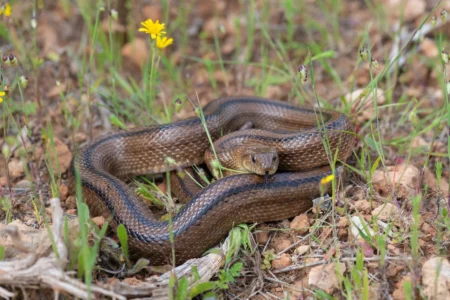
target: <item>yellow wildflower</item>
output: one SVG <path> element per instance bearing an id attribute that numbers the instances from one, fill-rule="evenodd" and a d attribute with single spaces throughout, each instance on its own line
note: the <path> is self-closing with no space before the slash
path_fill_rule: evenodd
<path id="1" fill-rule="evenodd" d="M 156 45 L 159 49 L 163 49 L 172 44 L 173 42 L 173 38 L 162 37 L 158 36 L 156 39 Z"/>
<path id="2" fill-rule="evenodd" d="M 4 14 L 4 15 L 8 17 L 9 16 L 11 15 L 11 7 L 9 3 L 7 3 L 1 6 L 0 7 L 0 15 Z"/>
<path id="3" fill-rule="evenodd" d="M 3 98 L 1 98 L 7 94 L 3 91 L 0 91 L 0 103 L 4 102 L 3 101 Z"/>
<path id="4" fill-rule="evenodd" d="M 155 39 L 161 35 L 163 35 L 167 33 L 163 30 L 165 29 L 165 24 L 163 23 L 159 23 L 159 20 L 157 20 L 154 23 L 152 19 L 147 19 L 146 21 L 142 22 L 141 23 L 143 27 L 139 28 L 139 32 L 144 32 L 150 35 L 152 39 Z"/>
<path id="5" fill-rule="evenodd" d="M 320 183 L 323 185 L 324 185 L 332 181 L 334 178 L 335 177 L 334 174 L 331 174 L 327 176 L 322 178 Z"/>

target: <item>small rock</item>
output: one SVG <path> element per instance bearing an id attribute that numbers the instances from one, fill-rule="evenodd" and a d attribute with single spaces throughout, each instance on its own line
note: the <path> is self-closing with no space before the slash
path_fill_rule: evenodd
<path id="1" fill-rule="evenodd" d="M 264 245 L 268 242 L 269 238 L 269 232 L 267 231 L 259 231 L 255 233 L 255 237 L 256 241 L 259 245 Z"/>
<path id="2" fill-rule="evenodd" d="M 147 39 L 139 38 L 141 37 L 135 37 L 134 40 L 124 45 L 121 50 L 121 53 L 124 58 L 132 62 L 136 65 L 142 68 L 147 60 L 149 55 L 149 51 L 147 45 Z"/>
<path id="3" fill-rule="evenodd" d="M 376 217 L 376 218 L 385 222 L 389 221 L 390 220 L 398 220 L 400 213 L 399 209 L 393 204 L 391 203 L 386 203 L 376 208 L 372 211 L 372 216 Z"/>
<path id="4" fill-rule="evenodd" d="M 103 19 L 103 20 L 101 23 L 101 27 L 104 32 L 108 32 L 110 31 L 114 33 L 121 33 L 126 32 L 126 28 L 124 25 L 120 24 L 118 20 L 112 20 L 111 23 L 109 19 Z"/>
<path id="5" fill-rule="evenodd" d="M 287 239 L 283 238 L 279 238 L 281 239 L 275 239 L 273 243 L 273 247 L 275 248 L 276 252 L 279 252 L 284 250 L 292 245 L 291 241 Z"/>
<path id="6" fill-rule="evenodd" d="M 45 210 L 45 212 L 48 218 L 50 219 L 52 218 L 52 214 L 53 212 L 51 207 L 46 207 Z"/>
<path id="7" fill-rule="evenodd" d="M 429 168 L 426 168 L 424 174 L 424 182 L 431 188 L 435 190 L 439 190 L 445 195 L 443 196 L 447 196 L 449 184 L 445 178 L 441 178 L 441 179 L 438 185 L 437 179 L 434 173 L 429 170 Z"/>
<path id="8" fill-rule="evenodd" d="M 228 55 L 232 53 L 235 49 L 235 42 L 234 38 L 230 37 L 229 37 L 225 39 L 224 43 L 223 43 L 221 48 L 222 52 L 224 55 Z"/>
<path id="9" fill-rule="evenodd" d="M 32 156 L 32 160 L 37 161 L 41 160 L 42 156 L 44 151 L 42 147 L 36 147 L 33 149 Z"/>
<path id="10" fill-rule="evenodd" d="M 304 245 L 297 247 L 294 252 L 296 254 L 300 256 L 301 256 L 307 252 L 309 251 L 310 247 L 309 245 Z"/>
<path id="11" fill-rule="evenodd" d="M 366 198 L 366 192 L 363 188 L 357 187 L 352 187 L 354 188 L 350 188 L 346 195 L 351 195 L 351 197 L 354 201 L 365 200 Z"/>
<path id="12" fill-rule="evenodd" d="M 399 0 L 385 0 L 384 3 L 387 14 L 392 18 L 398 20 L 402 16 L 405 21 L 411 21 L 425 13 L 426 7 L 426 0 L 411 0 L 407 1 Z"/>
<path id="13" fill-rule="evenodd" d="M 279 223 L 280 228 L 289 228 L 290 226 L 290 221 L 288 219 L 284 219 L 280 221 L 280 225 Z"/>
<path id="14" fill-rule="evenodd" d="M 265 97 L 269 98 L 278 99 L 282 98 L 283 94 L 283 90 L 280 86 L 276 85 L 270 85 L 266 88 Z"/>
<path id="15" fill-rule="evenodd" d="M 312 264 L 320 261 L 321 259 L 322 258 L 312 257 L 305 257 L 303 260 L 304 264 Z"/>
<path id="16" fill-rule="evenodd" d="M 49 157 L 49 161 L 53 172 L 58 172 L 65 173 L 69 167 L 73 156 L 67 145 L 60 140 L 54 137 L 54 145 L 50 142 L 47 144 L 46 151 Z"/>
<path id="17" fill-rule="evenodd" d="M 225 72 L 221 70 L 216 70 L 213 76 L 216 81 L 220 83 L 225 84 L 225 83 L 233 81 L 233 79 L 234 79 L 232 74 L 228 72 Z"/>
<path id="18" fill-rule="evenodd" d="M 429 38 L 425 38 L 422 43 L 422 53 L 427 57 L 434 58 L 438 56 L 439 54 L 439 50 L 434 40 Z"/>
<path id="19" fill-rule="evenodd" d="M 355 209 L 359 212 L 365 213 L 369 213 L 372 209 L 372 206 L 370 202 L 366 200 L 358 200 L 360 201 L 356 201 L 354 204 Z"/>
<path id="20" fill-rule="evenodd" d="M 21 180 L 15 184 L 15 188 L 25 189 L 26 190 L 30 190 L 31 188 L 31 184 L 32 186 L 31 182 L 25 179 Z"/>
<path id="21" fill-rule="evenodd" d="M 387 247 L 389 250 L 390 251 L 395 255 L 399 255 L 401 254 L 401 250 L 397 247 L 395 245 L 389 244 L 388 243 Z"/>
<path id="22" fill-rule="evenodd" d="M 383 196 L 388 195 L 392 192 L 392 187 L 395 183 L 397 190 L 397 197 L 402 198 L 407 198 L 411 197 L 415 195 L 415 188 L 418 184 L 419 179 L 420 175 L 419 170 L 415 166 L 408 164 L 401 164 L 393 166 L 386 166 L 386 174 L 384 170 L 376 170 L 372 176 L 372 180 L 374 188 Z"/>
<path id="23" fill-rule="evenodd" d="M 275 269 L 281 269 L 289 266 L 292 262 L 292 260 L 289 254 L 285 253 L 283 253 L 280 257 L 272 261 L 272 267 Z"/>
<path id="24" fill-rule="evenodd" d="M 290 228 L 295 230 L 297 233 L 301 234 L 305 234 L 308 232 L 309 228 L 309 223 L 307 214 L 302 214 L 300 215 L 295 217 L 290 224 Z"/>
<path id="25" fill-rule="evenodd" d="M 404 266 L 402 265 L 389 264 L 387 268 L 387 270 L 386 275 L 391 278 L 394 278 L 398 274 L 404 270 Z"/>
<path id="26" fill-rule="evenodd" d="M 9 225 L 0 224 L 0 231 L 2 232 L 0 235 L 0 243 L 5 249 L 5 257 L 12 259 L 21 258 L 25 255 L 29 255 L 17 250 L 15 247 L 14 247 L 10 237 L 2 231 L 6 228 L 14 229 L 12 227 L 13 227 L 19 236 L 23 246 L 27 248 L 31 247 L 33 251 L 37 258 L 41 257 L 44 253 L 48 253 L 51 248 L 52 244 L 48 234 L 47 230 L 39 230 L 28 226 L 20 220 L 15 220 L 8 224 Z"/>
<path id="27" fill-rule="evenodd" d="M 77 132 L 76 134 L 75 132 L 74 138 L 74 142 L 77 143 L 82 143 L 86 141 L 87 139 L 87 135 L 81 132 Z"/>
<path id="28" fill-rule="evenodd" d="M 432 227 L 432 226 L 425 222 L 424 222 L 421 227 L 421 228 L 423 232 L 431 235 L 432 236 L 436 236 L 437 232 L 436 228 Z"/>
<path id="29" fill-rule="evenodd" d="M 422 136 L 417 136 L 413 138 L 410 147 L 413 149 L 420 148 L 420 147 L 424 148 L 429 146 L 430 143 L 426 141 L 425 140 Z"/>
<path id="30" fill-rule="evenodd" d="M 12 159 L 8 164 L 9 175 L 13 178 L 16 178 L 22 176 L 24 173 L 24 165 L 22 161 L 16 159 Z"/>
<path id="31" fill-rule="evenodd" d="M 340 240 L 344 240 L 348 235 L 348 231 L 346 229 L 342 228 L 338 230 L 338 236 Z"/>
<path id="32" fill-rule="evenodd" d="M 76 215 L 77 213 L 77 209 L 68 209 L 66 212 L 66 214 L 72 215 Z"/>
<path id="33" fill-rule="evenodd" d="M 423 287 L 422 291 L 424 296 L 429 300 L 438 299 L 450 299 L 450 264 L 448 260 L 440 257 L 433 257 L 428 260 L 423 264 L 422 271 L 422 283 Z"/>
<path id="34" fill-rule="evenodd" d="M 26 221 L 24 217 L 24 221 L 26 225 L 31 227 L 38 228 L 39 226 L 36 219 L 34 217 L 30 216 L 29 217 Z"/>
<path id="35" fill-rule="evenodd" d="M 283 297 L 285 298 L 283 299 L 302 299 L 309 300 L 308 296 L 312 297 L 310 292 L 309 292 L 307 287 L 308 285 L 307 279 L 308 280 L 307 276 L 304 276 L 304 277 L 300 279 L 293 282 L 292 286 L 286 286 L 286 288 L 290 293 L 290 298 Z"/>
<path id="36" fill-rule="evenodd" d="M 105 221 L 105 218 L 102 216 L 99 216 L 92 218 L 92 220 L 94 223 L 95 224 L 100 228 L 104 225 Z"/>
<path id="37" fill-rule="evenodd" d="M 142 10 L 142 13 L 145 19 L 160 20 L 162 19 L 162 9 L 161 5 L 157 4 L 148 4 L 150 5 L 145 5 Z"/>
<path id="38" fill-rule="evenodd" d="M 214 38 L 212 37 L 216 36 L 219 38 L 223 38 L 226 34 L 225 30 L 220 30 L 226 28 L 226 22 L 224 19 L 220 18 L 210 18 L 204 23 L 203 30 L 204 33 L 207 38 Z"/>
<path id="39" fill-rule="evenodd" d="M 408 275 L 407 275 L 403 277 L 402 278 L 395 286 L 395 289 L 392 295 L 392 298 L 395 300 L 406 300 L 405 294 L 404 285 L 406 282 L 411 282 L 412 280 L 410 276 Z"/>
<path id="40" fill-rule="evenodd" d="M 338 222 L 337 227 L 339 228 L 343 228 L 348 226 L 349 225 L 349 221 L 347 217 L 341 217 Z"/>
<path id="41" fill-rule="evenodd" d="M 439 188 L 440 186 L 440 189 L 446 197 L 448 197 L 449 185 L 448 178 L 441 178 Z"/>
<path id="42" fill-rule="evenodd" d="M 56 84 L 50 88 L 46 94 L 46 97 L 49 98 L 53 98 L 58 97 L 67 90 L 67 87 L 68 85 L 64 83 L 60 83 L 62 84 Z"/>
<path id="43" fill-rule="evenodd" d="M 121 284 L 121 280 L 117 279 L 119 278 L 113 277 L 109 277 L 111 278 L 107 278 L 106 281 L 107 285 L 110 286 L 120 285 Z"/>
<path id="44" fill-rule="evenodd" d="M 128 277 L 124 279 L 124 282 L 131 286 L 138 286 L 143 284 L 143 282 L 135 277 Z"/>
<path id="45" fill-rule="evenodd" d="M 324 227 L 322 230 L 321 234 L 320 232 L 319 240 L 322 240 L 323 241 L 327 239 L 329 235 L 333 232 L 333 228 L 331 227 Z"/>
<path id="46" fill-rule="evenodd" d="M 352 216 L 350 220 L 351 221 L 350 230 L 351 235 L 355 238 L 361 238 L 360 235 L 360 231 L 367 235 L 373 236 L 375 234 L 373 230 L 364 219 L 361 218 L 357 216 Z M 369 233 L 366 232 L 368 231 Z"/>
<path id="47" fill-rule="evenodd" d="M 308 286 L 318 288 L 323 290 L 330 295 L 336 288 L 337 290 L 340 286 L 340 282 L 335 272 L 339 272 L 340 274 L 344 274 L 346 270 L 346 267 L 344 263 L 340 263 L 337 265 L 334 263 L 329 263 L 331 264 L 317 266 L 312 268 L 309 274 L 308 281 Z"/>

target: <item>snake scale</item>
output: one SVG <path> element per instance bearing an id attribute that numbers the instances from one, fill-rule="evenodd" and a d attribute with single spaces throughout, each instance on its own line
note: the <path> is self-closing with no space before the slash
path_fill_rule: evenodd
<path id="1" fill-rule="evenodd" d="M 216 99 L 204 107 L 204 119 L 212 140 L 219 140 L 222 147 L 229 148 L 230 144 L 248 144 L 254 141 L 276 148 L 279 158 L 278 172 L 266 178 L 255 174 L 238 174 L 219 179 L 196 194 L 173 219 L 174 246 L 177 264 L 199 256 L 222 239 L 234 225 L 241 223 L 275 221 L 295 216 L 308 210 L 312 205 L 312 199 L 320 195 L 319 184 L 322 178 L 330 174 L 329 157 L 337 154 L 337 159 L 344 162 L 353 149 L 352 126 L 347 117 L 334 111 L 309 108 L 269 99 L 243 96 Z M 172 157 L 181 168 L 204 163 L 204 153 L 211 147 L 201 119 L 196 117 L 172 123 L 152 126 L 127 132 L 117 133 L 97 140 L 81 148 L 70 169 L 70 182 L 74 184 L 75 173 L 80 175 L 83 195 L 92 215 L 112 216 L 112 225 L 123 224 L 128 232 L 129 246 L 133 256 L 149 258 L 152 265 L 170 264 L 171 248 L 168 222 L 157 220 L 148 207 L 123 180 L 135 175 L 167 172 L 165 157 Z M 251 120 L 255 129 L 238 130 Z M 227 133 L 235 134 L 234 142 L 228 142 Z M 325 151 L 324 140 L 330 152 Z"/>

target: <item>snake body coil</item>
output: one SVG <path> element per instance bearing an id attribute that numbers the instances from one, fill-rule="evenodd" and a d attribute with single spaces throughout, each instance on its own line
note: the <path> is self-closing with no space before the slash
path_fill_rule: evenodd
<path id="1" fill-rule="evenodd" d="M 345 160 L 352 150 L 351 125 L 345 116 L 336 112 L 323 110 L 319 113 L 313 109 L 292 105 L 284 102 L 253 97 L 232 97 L 216 99 L 204 108 L 206 125 L 213 140 L 217 140 L 223 135 L 237 130 L 251 120 L 257 130 L 239 132 L 238 143 L 242 144 L 252 140 L 275 147 L 279 153 L 280 162 L 279 169 L 287 171 L 270 176 L 266 183 L 263 176 L 248 174 L 236 175 L 220 179 L 202 190 L 173 218 L 173 230 L 175 241 L 176 264 L 182 263 L 188 259 L 198 257 L 206 250 L 216 245 L 234 225 L 241 223 L 273 221 L 295 216 L 309 209 L 312 204 L 312 199 L 320 195 L 319 181 L 330 172 L 328 156 L 337 154 L 338 160 Z M 172 157 L 181 167 L 204 163 L 204 153 L 210 146 L 203 124 L 198 117 L 167 124 L 149 127 L 130 132 L 118 133 L 101 139 L 81 149 L 73 164 L 70 173 L 73 186 L 76 169 L 81 179 L 83 195 L 93 215 L 113 216 L 114 224 L 122 223 L 128 231 L 130 248 L 135 256 L 149 258 L 152 265 L 170 263 L 169 223 L 157 220 L 146 205 L 121 179 L 141 174 L 166 172 L 165 157 Z M 221 139 L 222 147 L 227 148 L 227 136 Z M 322 119 L 325 130 L 317 130 Z M 330 152 L 326 153 L 323 140 Z M 272 130 L 268 132 L 263 132 L 258 129 Z M 293 170 L 309 170 L 303 172 Z"/>

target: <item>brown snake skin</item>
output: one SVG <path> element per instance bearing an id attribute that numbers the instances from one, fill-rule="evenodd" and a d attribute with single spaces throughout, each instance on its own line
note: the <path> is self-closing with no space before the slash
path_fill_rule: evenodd
<path id="1" fill-rule="evenodd" d="M 308 210 L 312 205 L 312 199 L 320 195 L 319 180 L 330 173 L 329 162 L 322 140 L 327 140 L 333 157 L 337 153 L 338 160 L 344 161 L 352 151 L 354 138 L 349 120 L 343 115 L 333 111 L 322 110 L 320 115 L 314 109 L 292 105 L 284 102 L 260 98 L 243 96 L 216 99 L 204 107 L 206 124 L 213 140 L 238 129 L 251 120 L 258 129 L 277 130 L 271 133 L 255 129 L 239 132 L 238 144 L 252 140 L 269 144 L 277 148 L 280 160 L 279 170 L 289 171 L 276 173 L 265 182 L 263 176 L 249 174 L 235 175 L 218 180 L 202 190 L 173 218 L 173 231 L 175 239 L 176 265 L 199 256 L 222 239 L 234 225 L 241 223 L 274 221 L 292 217 Z M 176 122 L 117 134 L 102 138 L 81 149 L 73 162 L 70 174 L 72 186 L 76 169 L 80 177 L 84 198 L 90 209 L 92 215 L 113 216 L 113 225 L 123 224 L 128 231 L 130 248 L 134 257 L 149 257 L 151 265 L 170 264 L 171 247 L 167 222 L 156 219 L 148 207 L 122 179 L 141 174 L 166 172 L 164 159 L 167 155 L 183 167 L 204 163 L 204 152 L 210 147 L 204 128 L 198 117 Z M 326 131 L 317 129 L 322 115 Z M 225 137 L 221 141 L 227 149 L 231 142 Z M 303 173 L 295 170 L 310 170 Z"/>

